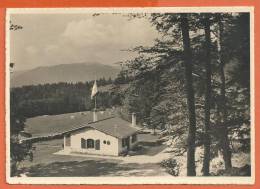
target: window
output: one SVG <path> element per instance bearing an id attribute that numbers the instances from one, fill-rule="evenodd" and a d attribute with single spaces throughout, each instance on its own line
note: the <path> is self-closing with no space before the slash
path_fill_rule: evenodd
<path id="1" fill-rule="evenodd" d="M 92 139 L 87 139 L 87 148 L 94 148 L 94 140 Z"/>
<path id="2" fill-rule="evenodd" d="M 106 144 L 106 140 L 104 140 L 103 143 Z"/>
<path id="3" fill-rule="evenodd" d="M 86 143 L 85 139 L 81 138 L 81 148 L 85 149 L 86 147 Z"/>
<path id="4" fill-rule="evenodd" d="M 135 133 L 133 136 L 132 134 L 132 138 L 131 142 L 133 143 L 137 141 L 137 135 Z"/>
<path id="5" fill-rule="evenodd" d="M 110 145 L 110 141 L 107 141 L 107 145 Z"/>

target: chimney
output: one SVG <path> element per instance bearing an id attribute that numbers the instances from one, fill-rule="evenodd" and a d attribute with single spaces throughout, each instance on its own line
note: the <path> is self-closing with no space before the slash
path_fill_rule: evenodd
<path id="1" fill-rule="evenodd" d="M 97 114 L 96 108 L 95 110 L 94 108 L 93 115 L 93 122 L 94 122 L 98 121 Z"/>
<path id="2" fill-rule="evenodd" d="M 132 126 L 136 126 L 136 114 L 134 113 L 132 113 Z"/>

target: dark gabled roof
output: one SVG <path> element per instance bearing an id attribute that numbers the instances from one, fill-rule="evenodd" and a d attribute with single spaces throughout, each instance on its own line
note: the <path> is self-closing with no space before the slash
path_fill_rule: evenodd
<path id="1" fill-rule="evenodd" d="M 109 118 L 108 118 L 94 122 L 87 123 L 79 125 L 79 127 L 72 129 L 68 131 L 63 132 L 63 134 L 66 134 L 81 130 L 87 128 L 92 128 L 109 135 L 113 136 L 117 138 L 123 138 L 131 135 L 137 132 L 139 130 L 136 128 L 131 126 L 131 122 L 130 124 L 129 122 L 117 117 L 111 117 Z"/>

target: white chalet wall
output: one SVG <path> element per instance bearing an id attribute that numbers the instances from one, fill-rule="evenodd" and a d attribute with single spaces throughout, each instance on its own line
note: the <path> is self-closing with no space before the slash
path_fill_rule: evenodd
<path id="1" fill-rule="evenodd" d="M 106 155 L 117 156 L 122 152 L 128 151 L 127 150 L 127 146 L 122 147 L 122 139 L 119 139 L 110 135 L 108 135 L 95 129 L 91 128 L 85 128 L 85 129 L 77 131 L 74 132 L 70 134 L 70 137 L 65 135 L 64 138 L 64 150 L 67 150 L 71 152 L 87 153 L 89 154 Z M 99 140 L 100 140 L 100 150 L 96 150 L 95 148 L 81 148 L 81 140 L 82 138 L 86 140 L 88 139 Z M 138 142 L 138 136 L 137 134 L 137 139 L 133 144 L 132 141 L 132 136 L 128 136 L 130 137 L 130 149 L 134 147 Z M 66 140 L 68 144 L 68 139 L 70 142 L 70 146 L 66 146 Z M 107 144 L 107 141 L 109 141 L 110 145 Z M 106 141 L 106 144 L 104 144 L 104 141 Z"/>
<path id="2" fill-rule="evenodd" d="M 94 154 L 105 155 L 118 156 L 119 152 L 118 139 L 112 136 L 106 134 L 94 129 L 90 128 L 86 128 L 86 129 L 74 132 L 75 133 L 71 133 L 70 140 L 71 138 L 71 146 L 69 147 L 66 146 L 66 148 L 70 148 L 71 152 L 76 152 Z M 81 146 L 81 138 L 84 138 L 85 140 L 90 139 L 96 140 L 100 140 L 100 150 L 96 150 L 95 148 L 91 149 L 82 149 Z M 106 141 L 110 141 L 110 145 L 106 144 L 103 143 L 104 139 Z"/>

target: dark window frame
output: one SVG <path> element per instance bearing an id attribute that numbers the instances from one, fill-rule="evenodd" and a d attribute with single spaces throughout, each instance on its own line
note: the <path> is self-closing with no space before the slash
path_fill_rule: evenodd
<path id="1" fill-rule="evenodd" d="M 86 140 L 86 147 L 87 149 L 91 149 L 95 148 L 95 141 L 93 139 L 89 138 Z"/>

